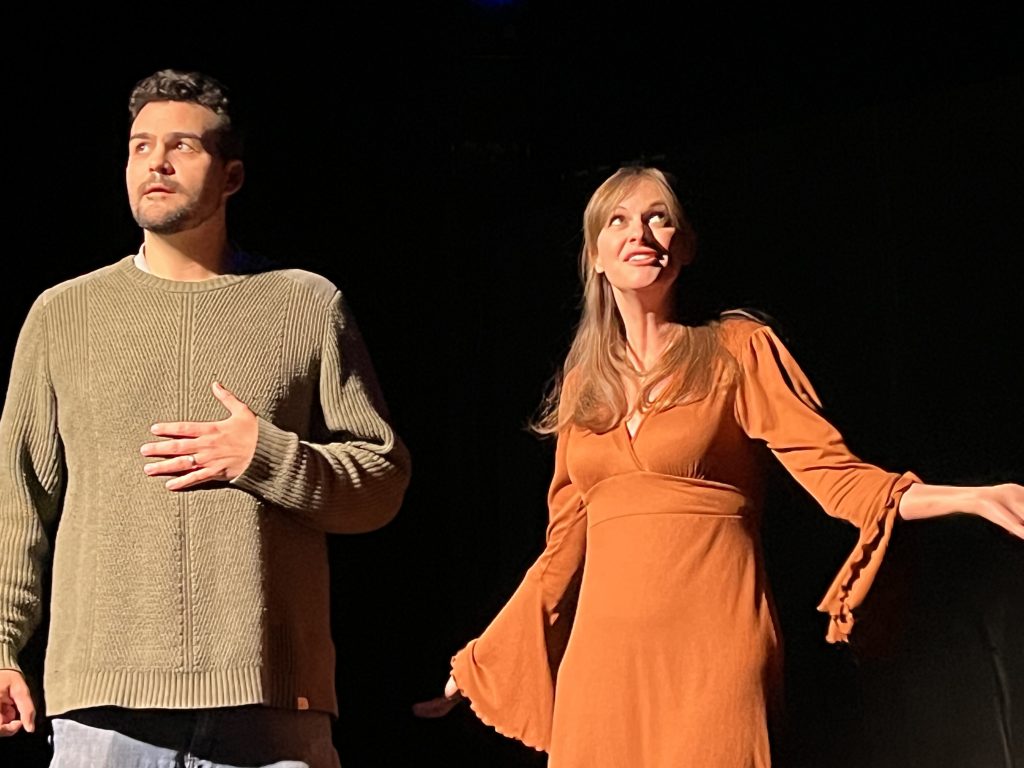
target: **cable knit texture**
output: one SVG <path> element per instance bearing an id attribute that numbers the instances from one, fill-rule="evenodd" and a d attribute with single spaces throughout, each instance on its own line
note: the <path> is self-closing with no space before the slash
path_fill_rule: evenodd
<path id="1" fill-rule="evenodd" d="M 189 708 L 258 704 L 336 713 L 326 533 L 358 533 L 381 527 L 397 513 L 409 480 L 409 454 L 388 423 L 387 410 L 360 334 L 339 290 L 322 276 L 292 269 L 228 275 L 197 282 L 169 281 L 140 270 L 130 258 L 49 289 L 32 306 L 17 343 L 0 430 L 0 666 L 18 670 L 17 656 L 41 617 L 41 572 L 52 561 L 52 601 L 44 685 L 48 714 L 103 704 L 134 708 Z M 204 484 L 179 493 L 166 490 L 164 478 L 145 476 L 140 446 L 154 439 L 148 428 L 155 422 L 221 420 L 228 414 L 211 392 L 211 381 L 219 381 L 259 416 L 259 439 L 253 461 L 235 481 Z"/>

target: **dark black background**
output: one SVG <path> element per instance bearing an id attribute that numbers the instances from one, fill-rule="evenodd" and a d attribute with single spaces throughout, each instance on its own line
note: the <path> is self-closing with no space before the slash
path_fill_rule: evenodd
<path id="1" fill-rule="evenodd" d="M 415 477 L 396 521 L 376 533 L 332 540 L 340 718 L 336 739 L 344 768 L 386 768 L 442 761 L 451 768 L 543 765 L 542 755 L 491 732 L 463 706 L 441 721 L 415 720 L 410 705 L 441 692 L 451 654 L 487 625 L 542 547 L 552 447 L 522 429 L 566 349 L 577 311 L 576 257 L 582 208 L 595 186 L 621 163 L 643 159 L 674 171 L 700 237 L 700 261 L 685 275 L 712 304 L 757 306 L 773 315 L 851 447 L 864 458 L 944 484 L 1024 480 L 1019 268 L 1024 196 L 1024 37 L 1019 17 L 972 7 L 947 16 L 839 6 L 816 10 L 665 9 L 646 5 L 451 2 L 322 11 L 272 7 L 235 16 L 202 8 L 151 7 L 108 20 L 83 10 L 71 18 L 24 7 L 5 56 L 4 181 L 9 282 L 0 356 L 8 362 L 21 321 L 39 290 L 135 251 L 141 239 L 127 208 L 123 182 L 128 93 L 135 81 L 164 66 L 203 68 L 232 85 L 252 118 L 246 186 L 230 205 L 231 233 L 246 249 L 325 274 L 346 292 L 368 342 L 397 427 L 412 451 Z M 957 518 L 904 526 L 859 621 L 854 648 L 829 647 L 815 606 L 855 539 L 855 530 L 822 514 L 790 479 L 775 477 L 765 536 L 788 647 L 790 728 L 778 761 L 791 767 L 920 765 L 992 768 L 1024 761 L 1021 543 L 977 520 Z M 45 765 L 45 740 L 23 735 L 0 744 L 2 765 Z M 36 670 L 43 643 L 36 637 L 27 657 Z"/>

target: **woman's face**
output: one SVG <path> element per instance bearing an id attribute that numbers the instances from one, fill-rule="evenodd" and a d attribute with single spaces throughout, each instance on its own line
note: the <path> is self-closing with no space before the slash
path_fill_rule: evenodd
<path id="1" fill-rule="evenodd" d="M 652 180 L 643 179 L 610 211 L 596 240 L 596 252 L 593 256 L 595 271 L 603 274 L 613 288 L 620 292 L 637 292 L 652 288 L 667 289 L 676 280 L 688 253 L 682 234 L 672 220 L 669 204 L 662 187 Z"/>

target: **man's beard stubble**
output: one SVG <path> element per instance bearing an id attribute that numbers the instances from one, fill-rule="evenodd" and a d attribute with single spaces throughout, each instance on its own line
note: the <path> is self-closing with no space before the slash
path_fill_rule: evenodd
<path id="1" fill-rule="evenodd" d="M 194 209 L 194 204 L 186 204 L 158 216 L 145 214 L 141 211 L 141 201 L 132 212 L 137 224 L 143 229 L 161 235 L 177 234 L 189 228 L 193 217 Z"/>

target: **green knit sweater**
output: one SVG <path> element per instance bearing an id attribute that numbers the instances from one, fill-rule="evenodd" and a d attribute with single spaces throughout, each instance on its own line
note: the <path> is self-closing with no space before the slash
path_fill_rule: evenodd
<path id="1" fill-rule="evenodd" d="M 328 280 L 309 272 L 289 269 L 223 276 L 200 282 L 169 281 L 140 270 L 128 258 L 47 290 L 32 306 L 18 339 L 0 429 L 0 668 L 18 669 L 17 655 L 40 619 L 42 571 L 52 561 L 52 598 L 44 682 L 48 714 L 101 704 L 137 708 L 190 708 L 257 704 L 337 713 L 329 608 L 329 577 L 325 533 L 369 532 L 395 516 L 409 482 L 409 454 L 390 426 L 369 357 L 341 293 Z M 179 493 L 166 490 L 163 478 L 145 476 L 140 446 L 153 439 L 148 427 L 158 421 L 210 421 L 228 416 L 209 388 L 216 379 L 260 417 L 256 457 L 233 482 L 207 483 Z"/>

